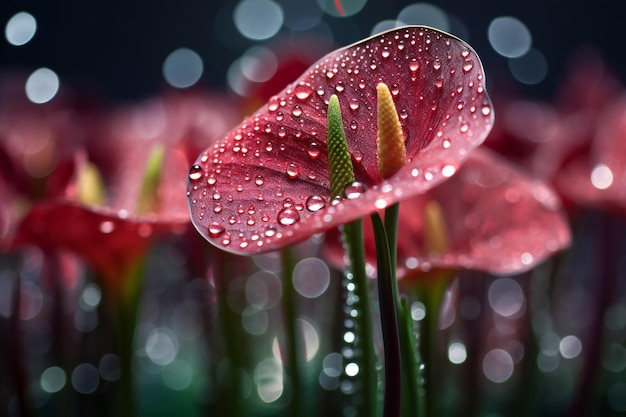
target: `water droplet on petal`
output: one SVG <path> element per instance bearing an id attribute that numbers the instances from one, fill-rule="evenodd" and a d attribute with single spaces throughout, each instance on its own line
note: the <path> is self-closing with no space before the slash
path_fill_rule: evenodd
<path id="1" fill-rule="evenodd" d="M 351 182 L 344 190 L 344 194 L 347 199 L 354 199 L 358 198 L 364 193 L 367 191 L 367 187 L 363 183 L 357 182 Z"/>
<path id="2" fill-rule="evenodd" d="M 216 222 L 213 222 L 209 225 L 208 230 L 209 236 L 213 238 L 219 237 L 225 230 L 224 226 Z"/>
<path id="3" fill-rule="evenodd" d="M 358 99 L 352 99 L 350 102 L 349 106 L 352 110 L 356 110 L 360 107 L 360 103 L 359 103 Z"/>
<path id="4" fill-rule="evenodd" d="M 202 176 L 202 167 L 198 165 L 194 165 L 190 168 L 189 175 L 189 179 L 193 181 L 195 181 L 199 180 Z"/>
<path id="5" fill-rule="evenodd" d="M 491 112 L 491 107 L 487 104 L 486 104 L 482 106 L 481 111 L 483 115 L 488 116 Z"/>
<path id="6" fill-rule="evenodd" d="M 255 180 L 255 184 L 258 186 L 260 186 L 264 184 L 264 178 L 260 175 L 258 175 Z"/>
<path id="7" fill-rule="evenodd" d="M 307 150 L 308 154 L 312 159 L 316 159 L 319 155 L 320 152 L 318 148 L 317 149 L 317 144 L 314 142 L 312 142 L 309 149 Z"/>
<path id="8" fill-rule="evenodd" d="M 412 72 L 416 72 L 419 68 L 419 63 L 416 58 L 412 58 L 409 64 L 409 67 Z"/>
<path id="9" fill-rule="evenodd" d="M 294 89 L 294 93 L 297 98 L 301 100 L 305 100 L 309 98 L 313 92 L 313 89 L 309 86 L 305 84 L 298 84 Z"/>
<path id="10" fill-rule="evenodd" d="M 463 63 L 463 71 L 467 73 L 468 72 L 473 68 L 474 64 L 472 60 L 468 60 Z"/>
<path id="11" fill-rule="evenodd" d="M 352 120 L 350 124 L 350 127 L 352 130 L 356 130 L 358 128 L 358 124 L 357 124 L 356 120 Z"/>
<path id="12" fill-rule="evenodd" d="M 301 219 L 297 210 L 291 207 L 287 207 L 282 209 L 278 214 L 277 220 L 281 225 L 286 226 L 292 225 Z"/>
<path id="13" fill-rule="evenodd" d="M 388 58 L 390 56 L 390 52 L 388 47 L 384 47 L 381 54 L 383 58 Z"/>
<path id="14" fill-rule="evenodd" d="M 300 169 L 296 164 L 292 163 L 290 163 L 286 171 L 286 172 L 289 177 L 289 178 L 293 179 L 297 178 L 300 173 Z"/>
<path id="15" fill-rule="evenodd" d="M 326 203 L 325 199 L 323 197 L 316 195 L 312 195 L 307 198 L 305 203 L 306 207 L 309 211 L 315 212 L 320 210 L 325 207 Z"/>
<path id="16" fill-rule="evenodd" d="M 442 65 L 440 60 L 439 59 L 435 59 L 433 62 L 433 68 L 436 70 L 442 69 L 441 68 Z"/>
<path id="17" fill-rule="evenodd" d="M 292 114 L 297 117 L 301 116 L 302 114 L 302 108 L 298 105 L 294 106 L 294 107 L 292 111 Z"/>

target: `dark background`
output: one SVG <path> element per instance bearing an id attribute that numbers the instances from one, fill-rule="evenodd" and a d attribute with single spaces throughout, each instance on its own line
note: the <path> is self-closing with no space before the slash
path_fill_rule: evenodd
<path id="1" fill-rule="evenodd" d="M 27 11 L 37 19 L 38 28 L 34 38 L 24 46 L 17 47 L 9 44 L 2 33 L 0 44 L 0 71 L 15 70 L 29 72 L 42 66 L 49 67 L 59 75 L 62 84 L 89 88 L 111 101 L 135 100 L 155 94 L 165 85 L 162 73 L 163 62 L 170 52 L 181 47 L 188 47 L 200 54 L 204 62 L 204 72 L 199 84 L 213 89 L 226 90 L 226 73 L 231 63 L 256 42 L 245 39 L 236 31 L 232 22 L 232 11 L 238 1 L 147 0 L 69 1 L 15 1 L 3 0 L 0 6 L 0 22 L 4 31 L 7 20 L 18 11 Z M 572 1 L 441 0 L 431 3 L 461 19 L 468 30 L 467 40 L 476 49 L 483 60 L 489 78 L 508 78 L 507 60 L 494 52 L 487 39 L 487 27 L 492 19 L 505 15 L 517 17 L 529 28 L 533 37 L 533 46 L 545 55 L 549 65 L 546 79 L 537 85 L 527 86 L 517 82 L 517 88 L 529 96 L 550 98 L 569 64 L 573 51 L 584 45 L 593 45 L 623 80 L 626 73 L 626 0 Z M 382 19 L 394 19 L 401 9 L 412 2 L 405 0 L 369 0 L 361 12 L 346 19 L 325 15 L 323 19 L 332 29 L 337 46 L 349 44 L 369 35 L 373 26 Z M 283 29 L 284 36 L 297 36 L 303 34 Z M 317 0 L 280 0 L 278 2 L 313 2 Z M 351 0 L 340 0 L 346 4 Z"/>

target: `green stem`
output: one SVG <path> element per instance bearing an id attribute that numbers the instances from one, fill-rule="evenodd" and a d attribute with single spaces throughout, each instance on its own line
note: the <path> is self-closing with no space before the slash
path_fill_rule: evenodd
<path id="1" fill-rule="evenodd" d="M 389 242 L 385 227 L 379 215 L 375 213 L 371 216 L 375 237 L 377 258 L 378 284 L 381 321 L 384 349 L 385 387 L 383 410 L 383 417 L 400 417 L 401 405 L 402 376 L 401 367 L 401 358 L 400 337 L 398 321 L 398 293 L 397 282 L 394 278 L 395 270 L 390 254 Z"/>
<path id="2" fill-rule="evenodd" d="M 300 354 L 305 346 L 301 346 L 297 324 L 297 294 L 293 284 L 293 273 L 295 265 L 291 250 L 288 248 L 281 251 L 281 260 L 283 268 L 283 293 L 282 300 L 283 316 L 285 331 L 285 357 L 283 361 L 284 364 L 287 381 L 291 386 L 291 396 L 290 407 L 292 415 L 299 415 L 305 411 L 301 405 L 301 398 L 302 382 L 300 374 L 299 364 L 301 360 Z"/>
<path id="3" fill-rule="evenodd" d="M 363 387 L 363 401 L 360 402 L 356 415 L 367 417 L 374 417 L 377 413 L 378 395 L 376 361 L 372 321 L 369 284 L 369 279 L 366 273 L 362 219 L 343 225 L 344 240 L 350 264 L 350 271 L 353 280 L 347 282 L 354 283 L 354 294 L 358 304 L 352 306 L 358 313 L 356 317 L 350 317 L 354 321 L 357 335 L 356 345 L 362 354 L 359 366 L 360 370 L 359 374 Z"/>
<path id="4" fill-rule="evenodd" d="M 424 382 L 426 414 L 429 417 L 438 416 L 438 405 L 436 400 L 437 388 L 435 365 L 437 362 L 438 320 L 441 307 L 448 284 L 452 276 L 449 271 L 434 270 L 428 276 L 424 276 L 422 281 L 418 284 L 417 289 L 418 297 L 425 306 L 426 316 L 420 323 L 420 329 L 419 348 L 423 362 L 424 370 Z"/>
<path id="5" fill-rule="evenodd" d="M 134 349 L 134 339 L 137 321 L 137 315 L 142 283 L 142 276 L 144 264 L 144 260 L 142 259 L 128 270 L 122 278 L 127 285 L 125 292 L 115 295 L 114 304 L 117 353 L 120 359 L 120 370 L 118 410 L 118 415 L 122 417 L 133 417 L 138 414 L 136 396 L 132 371 L 132 365 Z"/>
<path id="6" fill-rule="evenodd" d="M 241 369 L 244 368 L 243 355 L 241 351 L 240 318 L 230 307 L 228 303 L 228 278 L 234 273 L 232 265 L 237 265 L 239 261 L 226 252 L 212 251 L 213 261 L 213 274 L 216 290 L 217 315 L 220 329 L 219 336 L 226 357 L 220 359 L 229 366 L 226 373 L 218 375 L 218 384 L 217 399 L 215 407 L 215 415 L 247 416 L 247 407 L 241 398 L 244 384 Z"/>

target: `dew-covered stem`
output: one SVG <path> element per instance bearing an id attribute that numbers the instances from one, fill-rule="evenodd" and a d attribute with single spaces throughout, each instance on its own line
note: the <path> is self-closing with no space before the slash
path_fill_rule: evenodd
<path id="1" fill-rule="evenodd" d="M 350 318 L 355 324 L 356 341 L 355 345 L 360 352 L 359 378 L 363 388 L 361 394 L 362 400 L 357 408 L 357 415 L 367 417 L 376 416 L 378 408 L 378 396 L 376 362 L 376 352 L 375 354 L 369 283 L 365 268 L 365 257 L 362 220 L 357 220 L 343 226 L 343 237 L 350 265 L 347 273 L 351 279 L 347 280 L 349 285 L 354 283 L 352 293 L 357 301 L 356 305 L 349 306 L 357 314 Z"/>

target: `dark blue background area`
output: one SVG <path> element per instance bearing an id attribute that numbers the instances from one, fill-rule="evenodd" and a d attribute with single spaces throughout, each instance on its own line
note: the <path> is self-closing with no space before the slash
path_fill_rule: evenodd
<path id="1" fill-rule="evenodd" d="M 180 47 L 188 47 L 199 53 L 204 62 L 204 73 L 200 83 L 215 89 L 226 89 L 226 73 L 231 63 L 256 42 L 246 39 L 237 32 L 232 21 L 232 11 L 237 1 L 149 1 L 143 0 L 73 1 L 3 1 L 0 7 L 0 20 L 3 30 L 8 19 L 17 11 L 27 11 L 37 18 L 38 28 L 35 37 L 28 44 L 18 47 L 8 44 L 3 33 L 0 45 L 0 69 L 31 71 L 42 66 L 51 67 L 59 76 L 62 83 L 91 89 L 112 100 L 141 98 L 158 92 L 164 85 L 161 65 L 169 53 Z M 432 3 L 463 21 L 467 27 L 470 43 L 480 54 L 490 79 L 508 78 L 507 60 L 494 52 L 487 39 L 487 29 L 491 19 L 508 14 L 518 18 L 531 30 L 534 46 L 546 56 L 549 65 L 547 79 L 534 86 L 515 85 L 524 93 L 538 97 L 548 97 L 553 94 L 573 52 L 580 46 L 592 44 L 623 79 L 626 72 L 626 2 L 619 0 L 581 1 L 564 1 L 442 0 Z M 381 20 L 395 18 L 400 10 L 413 2 L 405 0 L 369 0 L 360 14 L 347 18 L 337 18 L 325 15 L 324 20 L 332 29 L 338 46 L 349 44 L 369 35 L 372 27 Z M 314 0 L 290 0 L 301 2 Z"/>

